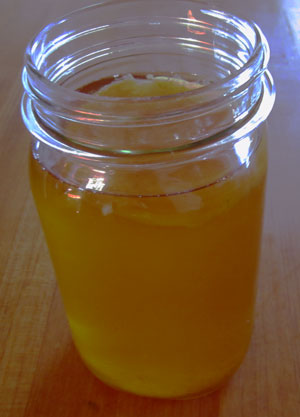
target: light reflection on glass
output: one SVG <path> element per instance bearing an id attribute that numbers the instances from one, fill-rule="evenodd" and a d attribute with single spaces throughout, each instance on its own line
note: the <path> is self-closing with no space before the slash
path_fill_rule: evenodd
<path id="1" fill-rule="evenodd" d="M 41 49 L 42 49 L 41 53 L 38 54 L 37 59 L 35 63 L 38 70 L 40 70 L 45 61 L 48 57 L 53 52 L 64 44 L 65 44 L 67 39 L 70 38 L 74 31 L 70 31 L 68 32 L 64 32 L 64 33 L 53 40 L 49 42 L 49 46 L 46 48 L 44 48 L 44 42 L 40 39 L 43 34 L 43 32 L 42 31 L 39 37 L 38 37 L 33 45 L 33 51 L 36 52 L 37 50 L 38 44 L 41 44 Z M 45 29 L 49 30 L 55 24 L 49 24 Z"/>
<path id="2" fill-rule="evenodd" d="M 93 171 L 98 173 L 105 174 L 105 171 L 96 169 L 93 169 Z"/>
<path id="3" fill-rule="evenodd" d="M 76 194 L 69 193 L 66 195 L 70 198 L 75 199 L 81 199 L 81 196 Z"/>
<path id="4" fill-rule="evenodd" d="M 103 177 L 97 177 L 95 178 L 90 178 L 89 177 L 88 182 L 86 186 L 86 189 L 94 190 L 96 191 L 100 191 L 104 188 L 105 184 L 104 179 Z"/>
<path id="5" fill-rule="evenodd" d="M 234 147 L 236 154 L 238 157 L 241 163 L 242 164 L 246 163 L 246 167 L 250 166 L 249 165 L 250 149 L 251 144 L 251 140 L 249 136 L 246 137 L 242 139 L 234 145 Z"/>
<path id="6" fill-rule="evenodd" d="M 187 30 L 192 33 L 199 35 L 204 35 L 207 33 L 204 31 L 200 31 L 193 28 L 191 27 L 193 26 L 197 26 L 193 24 L 189 24 L 187 27 Z M 194 22 L 198 24 L 200 23 L 193 15 L 192 10 L 188 10 L 187 16 L 189 20 L 196 21 Z"/>
<path id="7" fill-rule="evenodd" d="M 94 118 L 82 117 L 77 117 L 76 119 L 83 122 L 94 122 L 95 120 Z M 97 118 L 98 121 L 102 121 L 102 119 L 99 119 Z"/>

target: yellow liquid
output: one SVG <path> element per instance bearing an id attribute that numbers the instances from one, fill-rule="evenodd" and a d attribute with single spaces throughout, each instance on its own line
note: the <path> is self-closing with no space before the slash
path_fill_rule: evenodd
<path id="1" fill-rule="evenodd" d="M 251 157 L 249 164 L 244 164 L 230 176 L 209 186 L 179 194 L 148 197 L 120 196 L 80 189 L 54 177 L 32 157 L 30 166 L 32 188 L 57 276 L 75 343 L 87 366 L 103 381 L 111 385 L 137 394 L 156 397 L 187 397 L 212 391 L 226 380 L 239 365 L 248 347 L 252 329 L 263 202 L 266 162 L 266 140 L 262 140 L 257 150 Z M 144 174 L 142 169 L 138 176 L 140 184 L 145 180 L 145 186 L 157 177 L 155 172 Z M 181 175 L 185 176 L 185 169 L 181 169 Z"/>

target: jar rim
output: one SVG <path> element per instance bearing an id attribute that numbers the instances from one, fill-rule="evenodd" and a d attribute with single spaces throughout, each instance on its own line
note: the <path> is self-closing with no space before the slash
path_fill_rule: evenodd
<path id="1" fill-rule="evenodd" d="M 198 114 L 207 114 L 218 108 L 223 108 L 234 98 L 245 95 L 248 90 L 255 89 L 255 99 L 246 104 L 241 100 L 241 105 L 237 106 L 236 120 L 239 121 L 246 116 L 259 100 L 264 84 L 266 88 L 264 92 L 274 97 L 273 81 L 267 69 L 269 58 L 269 49 L 267 41 L 259 27 L 253 22 L 223 11 L 208 8 L 207 2 L 195 0 L 171 0 L 180 4 L 192 4 L 197 6 L 197 13 L 226 26 L 227 30 L 231 28 L 239 29 L 251 47 L 249 55 L 241 65 L 227 75 L 205 85 L 179 93 L 160 96 L 132 97 L 116 97 L 87 94 L 67 87 L 53 80 L 53 76 L 41 69 L 45 60 L 51 53 L 77 37 L 86 35 L 88 29 L 79 33 L 63 32 L 64 24 L 86 13 L 90 13 L 100 8 L 119 4 L 126 5 L 140 4 L 142 0 L 103 0 L 99 3 L 85 7 L 69 13 L 46 26 L 38 33 L 28 45 L 25 54 L 25 66 L 23 72 L 23 83 L 25 90 L 22 113 L 25 123 L 29 129 L 39 139 L 45 132 L 36 132 L 40 127 L 38 123 L 32 128 L 32 120 L 45 113 L 45 121 L 51 111 L 57 117 L 77 123 L 84 119 L 84 123 L 97 126 L 122 126 L 131 127 L 159 125 L 192 119 Z M 135 106 L 142 103 L 150 106 L 157 103 L 168 103 L 162 112 L 162 108 L 140 119 L 138 114 L 134 113 Z M 185 25 L 192 24 L 194 29 L 206 23 L 208 28 L 213 25 L 199 18 L 195 18 L 192 13 L 186 17 L 180 17 L 180 22 Z M 193 98 L 197 99 L 197 105 L 183 107 L 179 109 L 175 107 L 168 108 L 169 104 L 178 103 L 182 99 L 189 103 Z M 164 16 L 153 15 L 151 19 L 178 19 L 178 13 L 170 11 Z M 275 97 L 268 102 L 268 108 L 257 120 L 257 124 L 264 120 L 271 110 Z M 50 43 L 47 36 L 58 27 L 61 31 Z M 122 112 L 110 111 L 110 105 L 122 105 Z M 153 0 L 151 4 L 167 4 L 169 0 Z M 88 112 L 87 119 L 86 103 L 93 104 L 92 111 Z M 74 102 L 78 107 L 74 110 Z M 259 82 L 261 86 L 257 89 Z M 53 103 L 57 104 L 56 108 Z"/>
<path id="2" fill-rule="evenodd" d="M 235 91 L 243 87 L 253 75 L 259 76 L 266 68 L 269 60 L 269 47 L 264 35 L 256 23 L 252 21 L 241 18 L 230 13 L 215 9 L 205 9 L 201 8 L 201 13 L 215 17 L 227 23 L 241 25 L 247 30 L 255 34 L 255 45 L 253 45 L 253 50 L 246 63 L 238 69 L 225 77 L 203 86 L 190 90 L 178 93 L 161 96 L 131 97 L 114 97 L 102 95 L 89 95 L 89 101 L 97 103 L 101 102 L 124 103 L 137 103 L 159 101 L 165 101 L 182 97 L 187 97 L 196 96 L 220 89 L 222 87 L 229 91 Z M 50 30 L 55 26 L 64 23 L 69 19 L 73 18 L 87 11 L 108 5 L 120 3 L 120 0 L 102 0 L 101 2 L 80 8 L 69 13 L 43 27 L 39 33 L 28 44 L 25 54 L 25 69 L 29 70 L 49 87 L 55 91 L 70 95 L 75 99 L 86 99 L 86 94 L 76 90 L 72 90 L 50 80 L 42 73 L 32 58 L 36 45 L 45 35 Z M 207 4 L 201 0 L 188 0 L 198 6 L 207 6 Z M 128 0 L 121 3 L 135 3 L 141 0 Z M 193 17 L 189 19 L 197 22 L 198 19 Z M 161 0 L 152 0 L 154 2 L 161 3 Z M 65 37 L 64 41 L 68 40 Z"/>

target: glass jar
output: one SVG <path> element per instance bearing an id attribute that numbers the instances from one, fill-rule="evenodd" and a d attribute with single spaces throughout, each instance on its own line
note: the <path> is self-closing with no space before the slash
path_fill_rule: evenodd
<path id="1" fill-rule="evenodd" d="M 275 96 L 273 82 L 267 69 L 269 51 L 266 39 L 255 24 L 223 12 L 210 9 L 205 2 L 182 0 L 138 0 L 120 1 L 108 0 L 72 13 L 44 28 L 29 45 L 26 51 L 23 81 L 25 92 L 22 103 L 22 113 L 26 125 L 33 136 L 30 157 L 30 173 L 32 190 L 52 259 L 74 341 L 84 361 L 94 374 L 109 385 L 145 396 L 172 398 L 185 398 L 210 392 L 225 382 L 239 366 L 246 352 L 251 335 L 261 232 L 266 171 L 266 141 L 264 123 L 273 105 Z M 99 87 L 126 78 L 131 79 L 175 81 L 191 86 L 187 91 L 145 97 L 117 97 L 96 94 Z"/>

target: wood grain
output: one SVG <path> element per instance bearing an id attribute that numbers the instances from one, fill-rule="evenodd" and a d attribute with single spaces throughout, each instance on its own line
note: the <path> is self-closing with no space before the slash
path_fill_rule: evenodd
<path id="1" fill-rule="evenodd" d="M 223 389 L 205 398 L 186 401 L 167 401 L 146 399 L 113 390 L 99 382 L 84 366 L 72 344 L 62 305 L 30 192 L 27 177 L 28 148 L 30 139 L 21 121 L 19 106 L 22 90 L 20 78 L 25 45 L 42 25 L 70 10 L 85 5 L 85 1 L 73 0 L 4 0 L 1 5 L 0 46 L 1 65 L 0 74 L 0 268 L 0 417 L 169 417 L 300 417 L 300 176 L 299 172 L 300 150 L 299 116 L 300 100 L 300 5 L 297 0 L 272 0 L 245 2 L 231 0 L 225 3 L 229 9 L 255 19 L 264 30 L 270 42 L 272 53 L 271 69 L 277 86 L 277 101 L 271 116 L 269 132 L 270 142 L 269 169 L 264 233 L 255 329 L 250 349 L 241 367 L 229 383 Z M 216 1 L 221 7 L 223 2 Z"/>

